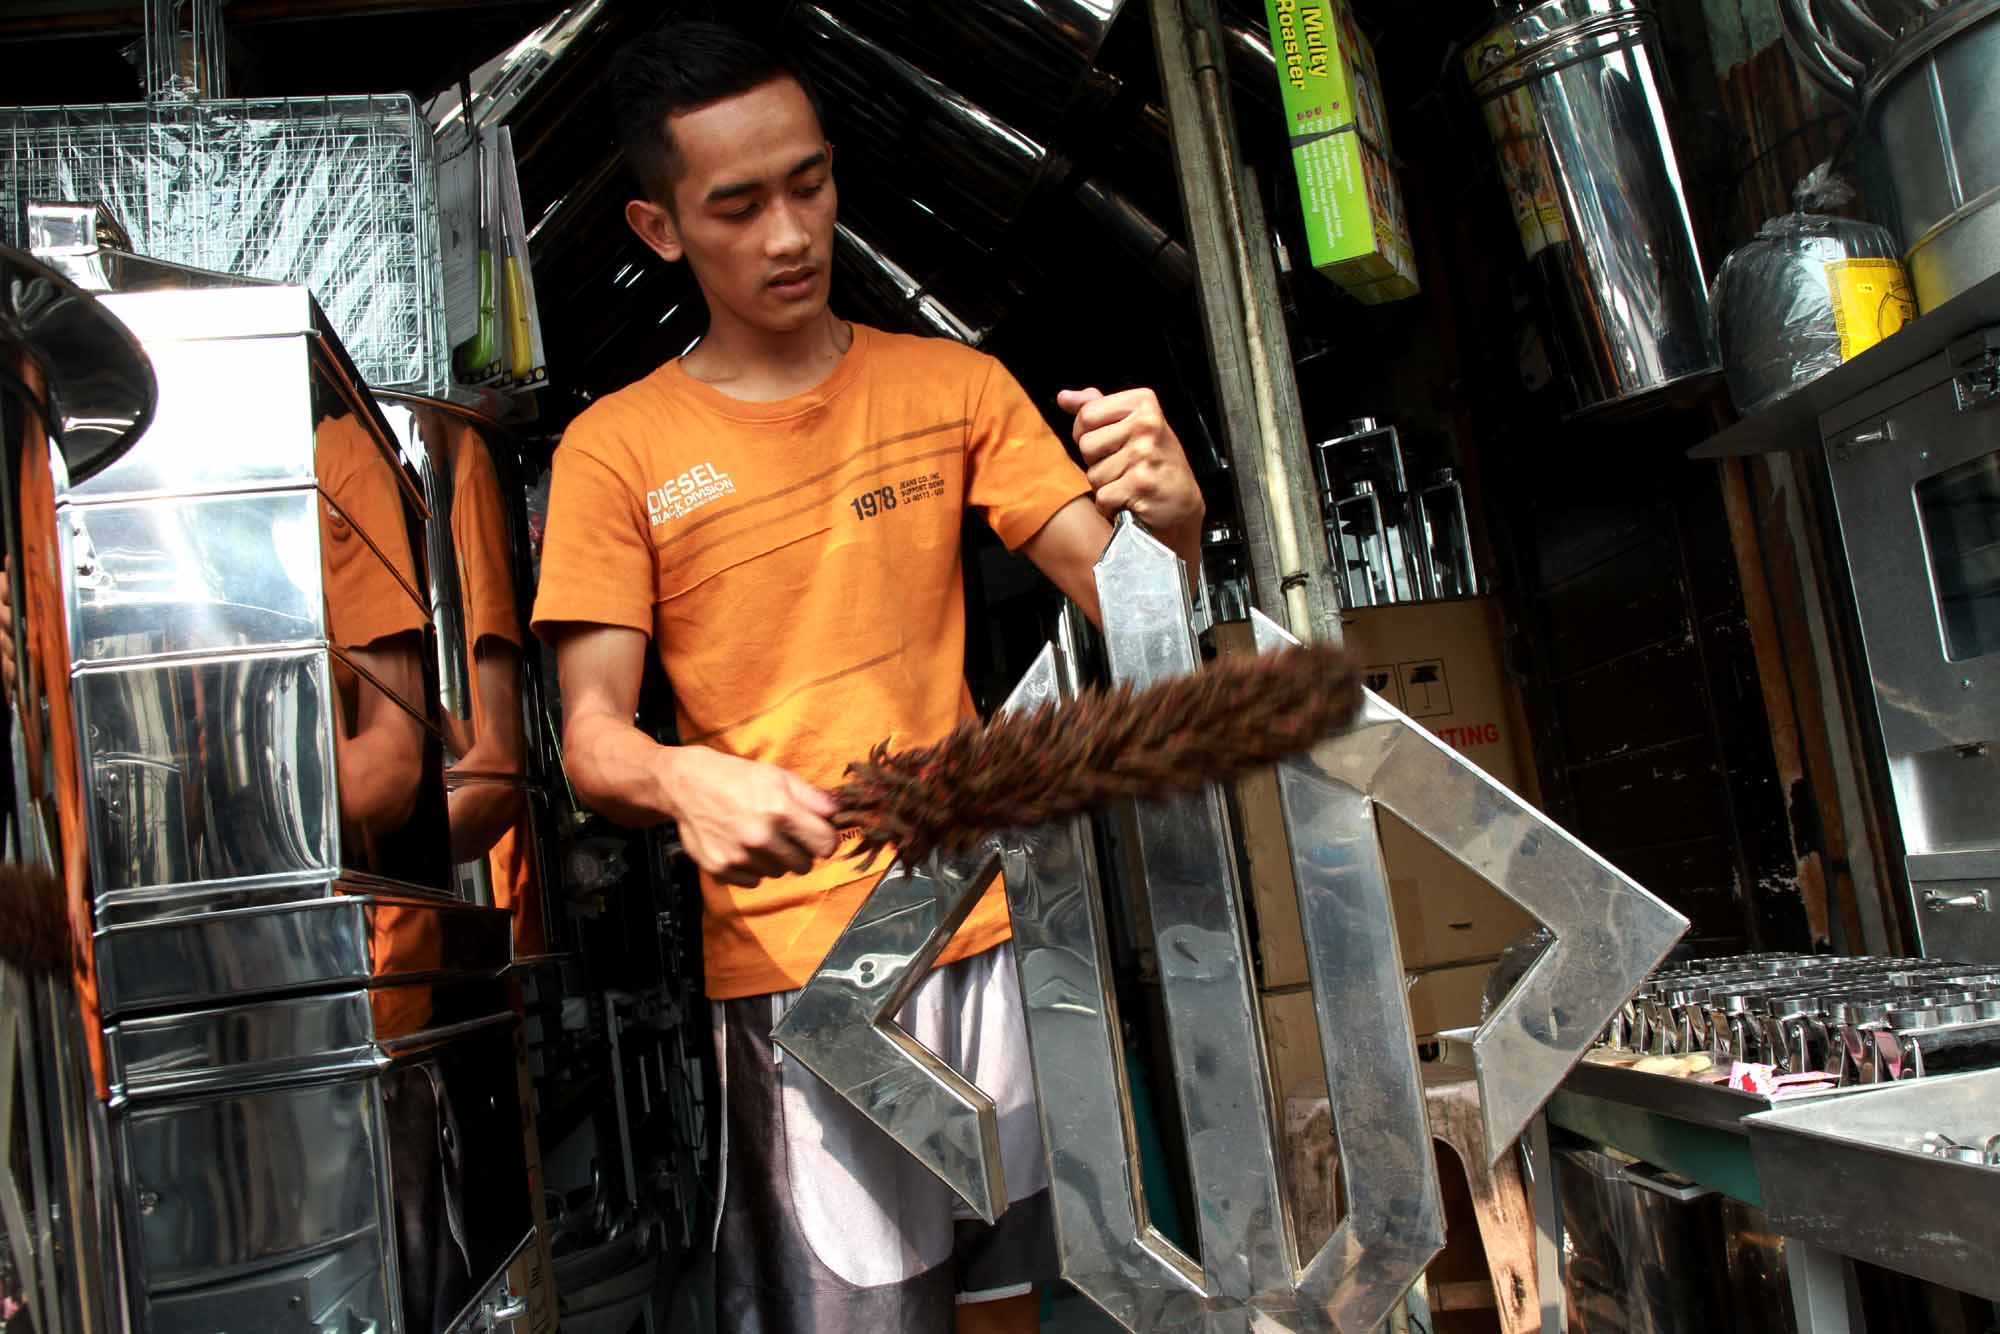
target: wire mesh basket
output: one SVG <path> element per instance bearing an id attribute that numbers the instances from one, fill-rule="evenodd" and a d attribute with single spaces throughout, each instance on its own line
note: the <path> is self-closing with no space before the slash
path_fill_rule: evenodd
<path id="1" fill-rule="evenodd" d="M 369 383 L 440 395 L 448 387 L 449 355 L 444 324 L 435 152 L 428 126 L 409 97 L 398 95 L 0 109 L 0 238 L 23 245 L 25 205 L 32 200 L 103 203 L 131 234 L 135 250 L 172 262 L 306 286 L 313 292 Z"/>

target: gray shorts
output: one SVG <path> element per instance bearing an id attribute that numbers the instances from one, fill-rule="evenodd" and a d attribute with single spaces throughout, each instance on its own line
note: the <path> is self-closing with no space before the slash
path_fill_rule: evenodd
<path id="1" fill-rule="evenodd" d="M 935 970 L 919 987 L 899 1018 L 905 1029 L 994 1100 L 1009 1205 L 996 1224 L 985 1225 L 934 1176 L 836 1093 L 770 1042 L 770 1031 L 797 992 L 711 1003 L 723 1101 L 721 1195 L 716 1234 L 717 1327 L 728 1334 L 948 1332 L 954 1305 L 1019 1296 L 1058 1278 L 1048 1185 L 1023 1014 L 1011 945 Z"/>

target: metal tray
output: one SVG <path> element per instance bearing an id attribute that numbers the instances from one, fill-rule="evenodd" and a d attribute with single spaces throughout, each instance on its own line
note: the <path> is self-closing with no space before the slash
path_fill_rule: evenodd
<path id="1" fill-rule="evenodd" d="M 1939 1131 L 1963 1142 L 1982 1142 L 2000 1129 L 2000 1069 L 1844 1090 L 1797 1107 L 1787 1107 L 1745 1118 L 1753 1156 L 1773 1231 L 1991 1300 L 2000 1298 L 2000 1169 L 1940 1159 L 1917 1148 L 1925 1132 Z"/>

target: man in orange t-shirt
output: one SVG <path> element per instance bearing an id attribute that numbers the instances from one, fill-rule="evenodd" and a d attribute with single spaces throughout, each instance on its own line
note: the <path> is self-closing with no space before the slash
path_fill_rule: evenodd
<path id="1" fill-rule="evenodd" d="M 626 205 L 627 223 L 667 262 L 688 261 L 712 316 L 700 345 L 581 414 L 557 451 L 534 628 L 556 646 L 562 682 L 565 758 L 574 787 L 598 811 L 636 826 L 670 820 L 701 871 L 705 961 L 724 1087 L 724 1197 L 718 1222 L 717 1313 L 729 1330 L 1029 1330 L 1036 1326 L 1036 1285 L 1055 1278 L 1043 1158 L 1004 897 L 996 887 L 976 907 L 902 1016 L 910 1031 L 995 1099 L 1010 1207 L 992 1228 L 955 1214 L 951 1194 L 869 1122 L 770 1045 L 770 1029 L 874 883 L 840 850 L 825 789 L 872 746 L 931 743 L 974 712 L 962 675 L 965 625 L 959 533 L 970 509 L 1095 617 L 1094 567 L 1118 510 L 1131 510 L 1194 565 L 1203 498 L 1151 391 L 1064 393 L 1087 473 L 1076 469 L 1014 379 L 992 358 L 950 342 L 890 334 L 841 321 L 827 309 L 836 197 L 830 148 L 806 85 L 770 52 L 714 24 L 677 24 L 640 39 L 622 52 L 611 76 L 622 142 L 645 194 Z M 681 745 L 661 747 L 632 723 L 649 638 L 674 688 Z"/>

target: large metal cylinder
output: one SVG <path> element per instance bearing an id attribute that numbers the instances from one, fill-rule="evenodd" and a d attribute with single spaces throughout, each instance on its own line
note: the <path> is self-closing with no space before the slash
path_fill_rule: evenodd
<path id="1" fill-rule="evenodd" d="M 1468 75 L 1484 109 L 1528 257 L 1547 283 L 1558 349 L 1572 384 L 1572 408 L 1580 410 L 1632 398 L 1717 367 L 1704 279 L 1665 108 L 1665 77 L 1654 50 L 1657 38 L 1653 14 L 1634 0 L 1552 0 L 1520 10 L 1472 44 L 1466 58 Z"/>
<path id="2" fill-rule="evenodd" d="M 2000 0 L 1972 0 L 1946 12 L 1898 45 L 1868 82 L 1864 103 L 1866 123 L 1882 144 L 1900 218 L 1900 232 L 1919 310 L 1927 313 L 2000 269 L 2000 77 Z"/>

